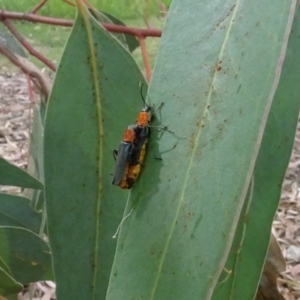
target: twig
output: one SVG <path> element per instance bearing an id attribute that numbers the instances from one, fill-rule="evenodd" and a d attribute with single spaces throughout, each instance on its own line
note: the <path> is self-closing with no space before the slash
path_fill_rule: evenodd
<path id="1" fill-rule="evenodd" d="M 32 13 L 26 14 L 17 12 L 13 12 L 2 10 L 0 10 L 0 19 L 4 19 L 25 20 L 31 22 L 36 22 L 46 24 L 69 27 L 73 26 L 73 20 L 70 20 L 40 16 Z M 122 33 L 132 35 L 139 37 L 161 37 L 161 30 L 153 29 L 141 29 L 137 28 L 105 23 L 101 23 L 103 27 L 110 32 Z"/>
<path id="2" fill-rule="evenodd" d="M 162 33 L 162 31 L 161 30 L 153 29 L 142 29 L 124 26 L 118 25 L 113 24 L 101 23 L 109 32 L 113 32 L 126 34 L 133 35 L 137 37 L 144 37 L 142 38 L 151 37 L 161 37 Z"/>
<path id="3" fill-rule="evenodd" d="M 13 64 L 21 69 L 25 74 L 29 74 L 33 80 L 39 87 L 41 91 L 44 95 L 46 100 L 48 97 L 51 89 L 49 85 L 40 73 L 37 71 L 32 70 L 29 66 L 24 63 L 15 55 L 2 45 L 0 43 L 0 53 L 2 54 L 10 60 Z"/>
<path id="4" fill-rule="evenodd" d="M 71 6 L 75 7 L 75 4 L 68 0 L 61 0 L 64 2 L 70 5 Z"/>
<path id="5" fill-rule="evenodd" d="M 31 104 L 35 102 L 34 97 L 34 93 L 33 88 L 31 83 L 31 79 L 28 73 L 26 73 L 25 76 L 26 76 L 28 91 L 29 99 L 31 103 Z"/>
<path id="6" fill-rule="evenodd" d="M 36 14 L 40 8 L 49 0 L 42 0 L 39 4 L 34 7 L 31 12 L 32 14 Z"/>
<path id="7" fill-rule="evenodd" d="M 138 38 L 140 45 L 143 59 L 145 67 L 147 81 L 150 82 L 152 74 L 151 69 L 150 63 L 149 60 L 149 56 L 147 50 L 147 48 L 145 42 L 145 38 L 143 37 L 138 37 Z"/>
<path id="8" fill-rule="evenodd" d="M 54 71 L 56 71 L 56 67 L 52 62 L 47 59 L 41 54 L 34 49 L 23 37 L 17 30 L 9 20 L 5 19 L 1 21 L 4 23 L 4 24 L 9 30 L 29 53 L 41 61 L 47 66 Z"/>
<path id="9" fill-rule="evenodd" d="M 0 19 L 6 19 L 4 18 L 18 20 L 23 20 L 31 22 L 43 23 L 44 24 L 56 25 L 61 26 L 72 27 L 73 23 L 73 21 L 64 19 L 54 18 L 36 15 L 36 14 L 29 13 L 9 12 L 11 11 L 0 10 Z"/>

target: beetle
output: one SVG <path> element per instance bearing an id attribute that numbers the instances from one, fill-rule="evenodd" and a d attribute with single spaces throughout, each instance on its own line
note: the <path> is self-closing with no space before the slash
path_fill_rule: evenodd
<path id="1" fill-rule="evenodd" d="M 142 164 L 145 158 L 148 138 L 150 134 L 150 122 L 152 117 L 151 112 L 152 107 L 146 103 L 142 93 L 142 85 L 140 90 L 141 94 L 144 105 L 137 118 L 135 125 L 128 126 L 124 133 L 122 142 L 120 142 L 118 150 L 114 150 L 113 153 L 116 161 L 112 184 L 116 185 L 123 189 L 131 189 L 138 178 L 141 171 Z M 162 103 L 158 108 L 153 115 L 158 111 L 164 103 Z M 163 127 L 162 130 L 167 130 L 167 127 Z"/>

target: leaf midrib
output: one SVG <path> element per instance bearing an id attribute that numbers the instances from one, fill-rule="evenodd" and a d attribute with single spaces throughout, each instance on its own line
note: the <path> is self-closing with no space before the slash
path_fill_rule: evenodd
<path id="1" fill-rule="evenodd" d="M 87 11 L 84 5 L 80 0 L 75 0 L 78 8 L 78 13 L 81 13 L 86 29 L 88 38 L 88 44 L 90 52 L 90 60 L 93 77 L 95 92 L 97 113 L 98 135 L 98 148 L 99 152 L 98 163 L 98 170 L 97 174 L 98 178 L 97 202 L 96 209 L 96 230 L 94 258 L 94 268 L 92 289 L 92 299 L 96 299 L 96 289 L 97 273 L 99 268 L 99 264 L 98 259 L 99 255 L 97 254 L 99 250 L 100 232 L 99 228 L 100 226 L 100 214 L 103 185 L 101 180 L 102 176 L 103 147 L 103 138 L 104 136 L 101 100 L 100 91 L 100 87 L 98 81 L 99 77 L 97 67 L 96 54 L 93 37 L 91 25 Z"/>

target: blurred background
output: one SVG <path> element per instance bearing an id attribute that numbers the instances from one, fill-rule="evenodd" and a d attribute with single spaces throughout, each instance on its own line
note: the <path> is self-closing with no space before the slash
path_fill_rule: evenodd
<path id="1" fill-rule="evenodd" d="M 157 0 L 90 0 L 90 2 L 97 9 L 109 13 L 122 21 L 128 26 L 144 28 L 149 28 L 162 29 L 167 12 L 172 0 L 165 0 L 161 1 Z M 33 47 L 51 61 L 57 65 L 62 53 L 65 42 L 70 32 L 71 28 L 67 27 L 47 25 L 48 24 L 37 24 L 24 21 L 19 22 L 13 21 L 18 30 Z M 38 11 L 38 15 L 67 19 L 74 19 L 75 15 L 75 8 L 66 2 L 59 0 L 50 0 Z M 0 0 L 0 9 L 18 12 L 29 12 L 40 2 L 36 0 Z M 146 41 L 151 65 L 153 66 L 159 43 L 160 38 L 147 38 Z M 133 54 L 139 65 L 143 70 L 143 63 L 140 51 L 138 47 Z M 1 67 L 10 65 L 4 57 L 0 56 L 0 63 Z M 30 59 L 39 67 L 43 68 L 44 66 L 41 62 L 31 57 Z"/>

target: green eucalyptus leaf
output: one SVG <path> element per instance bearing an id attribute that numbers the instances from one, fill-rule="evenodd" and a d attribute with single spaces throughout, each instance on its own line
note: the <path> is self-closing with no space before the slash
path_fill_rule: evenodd
<path id="1" fill-rule="evenodd" d="M 0 295 L 4 296 L 14 294 L 21 292 L 23 288 L 21 284 L 20 283 L 16 281 L 4 270 L 0 267 Z"/>
<path id="2" fill-rule="evenodd" d="M 162 160 L 160 165 L 154 163 L 151 155 L 147 155 L 142 176 L 131 194 L 127 209 L 133 211 L 122 226 L 106 300 L 131 299 L 207 299 L 211 298 L 228 256 L 252 175 L 269 111 L 278 82 L 291 24 L 294 16 L 295 1 L 265 1 L 263 6 L 259 0 L 252 1 L 242 0 L 237 2 L 229 0 L 201 1 L 174 0 L 169 11 L 149 91 L 149 98 L 156 104 L 164 102 L 158 121 L 167 125 L 174 134 L 165 132 L 159 141 L 154 133 L 149 141 L 149 148 L 157 148 Z M 229 299 L 230 294 L 223 294 L 221 299 Z"/>
<path id="3" fill-rule="evenodd" d="M 3 28 L 3 30 L 1 27 L 0 32 L 0 44 L 6 48 L 11 52 L 25 58 L 27 58 L 27 57 L 22 47 L 18 41 L 10 34 Z"/>
<path id="4" fill-rule="evenodd" d="M 300 42 L 299 38 L 300 32 L 300 10 L 298 5 L 286 52 L 280 79 L 271 108 L 258 157 L 255 165 L 252 190 L 249 194 L 251 199 L 251 204 L 245 203 L 245 208 L 241 215 L 235 238 L 226 265 L 226 270 L 231 271 L 230 276 L 224 271 L 213 297 L 214 300 L 223 299 L 223 294 L 230 294 L 230 300 L 246 299 L 250 299 L 254 298 L 256 289 L 261 275 L 263 265 L 268 248 L 272 223 L 280 199 L 281 191 L 281 187 L 289 160 L 293 145 L 295 133 L 297 127 L 300 104 L 299 96 L 300 92 L 300 87 L 298 83 L 297 76 L 300 71 L 300 59 L 298 53 Z"/>
<path id="5" fill-rule="evenodd" d="M 32 129 L 30 136 L 29 154 L 28 161 L 28 172 L 33 176 L 43 183 L 44 183 L 44 172 L 43 153 L 44 131 L 44 117 L 45 111 L 44 104 L 42 101 L 40 104 L 36 104 L 34 108 L 33 116 Z M 37 190 L 25 190 L 23 195 L 32 200 L 32 206 L 36 209 L 41 209 L 45 201 L 40 201 L 44 197 L 40 197 L 43 191 Z"/>
<path id="6" fill-rule="evenodd" d="M 49 280 L 53 279 L 50 249 L 46 242 L 42 240 L 39 236 L 28 230 L 23 228 L 4 226 L 0 226 L 0 256 L 2 260 L 10 269 L 10 273 L 14 279 L 23 284 L 43 280 Z"/>
<path id="7" fill-rule="evenodd" d="M 142 106 L 139 84 L 145 81 L 130 53 L 90 16 L 85 10 L 78 14 L 59 66 L 48 105 L 45 124 L 44 157 L 45 183 L 45 195 L 47 206 L 49 234 L 54 263 L 55 275 L 58 286 L 57 294 L 60 299 L 105 299 L 106 292 L 117 241 L 113 238 L 123 214 L 128 192 L 112 185 L 112 175 L 114 168 L 113 150 L 117 148 L 126 127 L 135 122 L 136 117 Z"/>
<path id="8" fill-rule="evenodd" d="M 26 228 L 38 234 L 40 228 L 41 222 L 41 214 L 38 213 L 30 207 L 30 200 L 26 198 L 18 196 L 0 193 L 0 226 L 12 226 Z"/>
<path id="9" fill-rule="evenodd" d="M 124 34 L 126 41 L 127 44 L 130 52 L 132 52 L 137 48 L 140 46 L 140 45 L 136 37 L 132 35 L 126 34 Z M 114 16 L 108 13 L 104 12 L 102 12 L 105 16 L 109 18 L 114 24 L 119 25 L 126 26 L 126 24 L 122 22 L 122 21 L 118 19 Z"/>
<path id="10" fill-rule="evenodd" d="M 101 23 L 108 23 L 113 24 L 114 22 L 105 14 L 101 12 L 94 9 L 90 9 L 89 11 L 91 14 L 91 15 L 95 17 L 95 19 Z M 118 39 L 120 43 L 127 48 L 128 48 L 124 34 L 120 33 L 111 33 L 112 35 L 116 37 L 117 41 Z"/>
<path id="11" fill-rule="evenodd" d="M 42 189 L 43 187 L 42 183 L 21 169 L 11 164 L 3 158 L 0 157 L 0 185 L 9 185 L 35 189 Z"/>

